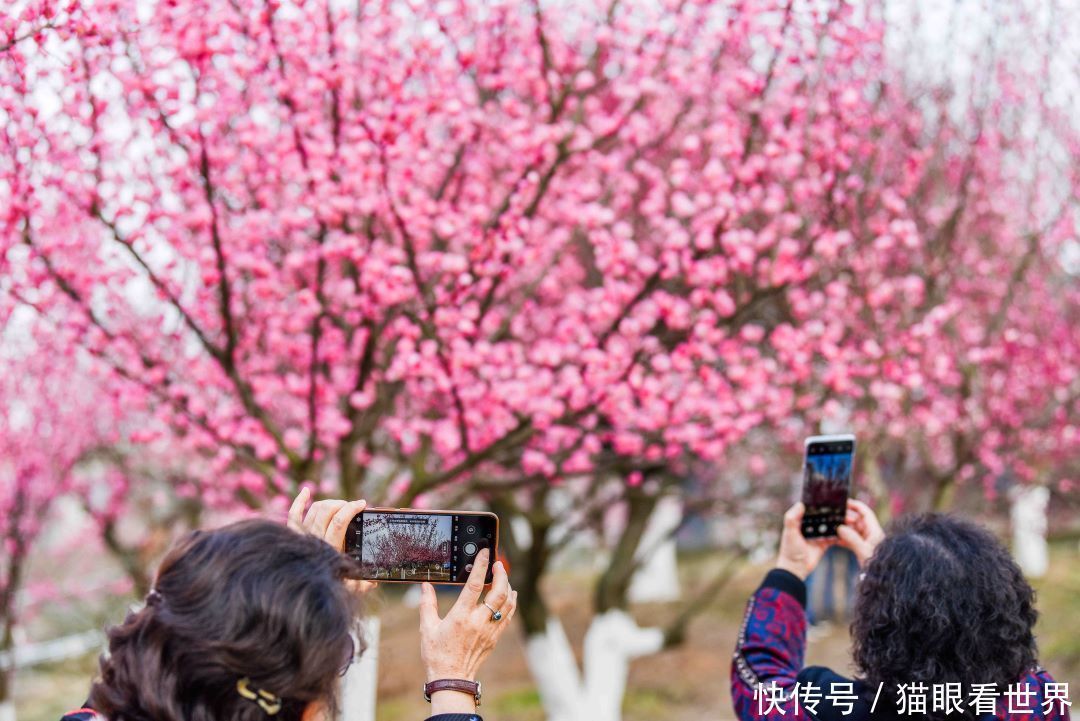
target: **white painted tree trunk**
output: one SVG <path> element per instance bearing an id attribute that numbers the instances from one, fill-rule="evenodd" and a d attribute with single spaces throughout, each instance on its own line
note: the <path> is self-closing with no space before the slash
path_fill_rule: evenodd
<path id="1" fill-rule="evenodd" d="M 370 617 L 365 619 L 361 626 L 366 645 L 365 651 L 349 669 L 342 682 L 341 721 L 375 721 L 377 690 L 379 645 L 381 625 L 379 617 Z"/>
<path id="2" fill-rule="evenodd" d="M 667 495 L 659 500 L 647 524 L 638 548 L 638 558 L 639 566 L 632 579 L 627 598 L 632 602 L 666 602 L 679 600 L 680 590 L 677 565 L 677 551 L 674 533 L 683 519 L 683 508 L 681 499 L 675 495 Z"/>
<path id="3" fill-rule="evenodd" d="M 526 642 L 526 656 L 549 721 L 620 721 L 630 661 L 637 657 L 658 652 L 663 648 L 663 630 L 656 628 L 640 628 L 625 611 L 613 610 L 594 617 L 586 634 L 584 645 L 584 675 L 580 672 L 571 647 L 560 622 L 554 618 L 549 619 L 545 633 L 532 635 Z"/>
<path id="4" fill-rule="evenodd" d="M 634 658 L 659 652 L 663 648 L 664 634 L 660 628 L 641 628 L 625 611 L 611 610 L 594 618 L 585 637 L 584 650 L 584 660 L 586 695 L 590 700 L 588 717 L 593 721 L 620 721 L 630 662 Z"/>
<path id="5" fill-rule="evenodd" d="M 11 700 L 0 702 L 0 721 L 16 721 L 16 716 L 14 702 Z"/>
<path id="6" fill-rule="evenodd" d="M 1018 487 L 1012 495 L 1011 518 L 1013 541 L 1013 551 L 1018 564 L 1027 576 L 1037 578 L 1046 575 L 1049 563 L 1047 539 L 1047 510 L 1049 499 L 1049 490 L 1042 486 Z"/>
<path id="7" fill-rule="evenodd" d="M 544 633 L 534 634 L 528 637 L 525 644 L 526 660 L 537 686 L 538 692 L 549 721 L 584 721 L 583 701 L 584 691 L 581 677 L 574 654 L 560 621 L 556 618 L 549 617 Z"/>

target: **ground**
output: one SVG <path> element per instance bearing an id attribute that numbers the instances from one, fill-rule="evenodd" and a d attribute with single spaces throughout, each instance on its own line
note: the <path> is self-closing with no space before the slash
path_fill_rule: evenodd
<path id="1" fill-rule="evenodd" d="M 624 716 L 625 721 L 675 721 L 732 719 L 728 682 L 731 654 L 746 599 L 767 568 L 744 566 L 693 625 L 684 646 L 633 663 Z M 1080 556 L 1074 541 L 1053 550 L 1051 570 L 1047 577 L 1035 583 L 1041 615 L 1038 630 L 1042 664 L 1060 681 L 1070 682 L 1071 689 L 1080 687 Z M 383 636 L 380 651 L 379 721 L 414 721 L 426 717 L 428 708 L 418 692 L 421 681 L 416 612 L 399 602 L 400 589 L 391 589 L 373 601 L 373 607 L 383 617 Z M 540 721 L 545 718 L 521 652 L 522 635 L 516 628 L 508 634 L 482 672 L 485 694 L 483 712 L 488 721 Z M 55 721 L 65 710 L 77 707 L 84 701 L 88 681 L 97 666 L 94 658 L 88 657 L 22 671 L 16 681 L 17 714 L 20 721 Z M 559 614 L 578 652 L 588 619 L 586 610 L 592 585 L 589 576 L 565 572 L 551 579 L 548 588 L 552 608 Z M 849 665 L 847 629 L 839 625 L 810 643 L 807 662 L 845 670 Z M 719 558 L 692 558 L 681 564 L 686 588 L 694 587 L 693 575 L 720 563 Z M 674 610 L 668 605 L 646 605 L 633 609 L 640 624 L 667 619 Z M 75 630 L 70 616 L 52 621 L 63 633 Z M 115 607 L 101 615 L 118 619 L 123 611 Z M 1080 696 L 1080 691 L 1071 691 L 1070 697 Z"/>

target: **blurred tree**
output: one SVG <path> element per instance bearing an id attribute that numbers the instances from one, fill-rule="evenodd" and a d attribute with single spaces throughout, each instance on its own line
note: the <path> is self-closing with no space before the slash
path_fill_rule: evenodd
<path id="1" fill-rule="evenodd" d="M 0 651 L 6 659 L 0 666 L 0 718 L 13 719 L 14 633 L 23 605 L 19 595 L 28 577 L 28 560 L 35 541 L 46 528 L 54 501 L 72 489 L 79 464 L 101 444 L 110 444 L 116 439 L 111 405 L 95 391 L 90 377 L 77 372 L 75 356 L 61 353 L 59 348 L 32 341 L 20 332 L 20 338 L 15 338 L 8 325 L 9 317 L 4 313 L 0 336 L 4 342 L 0 356 L 0 575 Z"/>

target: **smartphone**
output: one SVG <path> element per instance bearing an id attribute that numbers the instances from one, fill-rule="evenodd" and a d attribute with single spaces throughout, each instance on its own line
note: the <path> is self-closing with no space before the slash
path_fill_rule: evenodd
<path id="1" fill-rule="evenodd" d="M 851 481 L 855 441 L 854 434 L 814 436 L 805 439 L 805 449 L 802 499 L 805 509 L 801 529 L 803 536 L 807 538 L 835 537 L 837 527 L 844 522 Z"/>
<path id="2" fill-rule="evenodd" d="M 488 548 L 492 565 L 497 555 L 499 523 L 494 513 L 435 510 L 373 508 L 365 510 L 353 518 L 347 531 L 344 551 L 360 563 L 364 579 L 382 582 L 464 584 L 473 568 L 473 561 L 481 549 Z M 490 563 L 484 583 L 492 583 L 492 572 Z"/>

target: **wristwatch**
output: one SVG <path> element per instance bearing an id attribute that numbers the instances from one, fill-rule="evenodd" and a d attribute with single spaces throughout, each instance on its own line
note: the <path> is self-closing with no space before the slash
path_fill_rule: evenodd
<path id="1" fill-rule="evenodd" d="M 439 679 L 425 684 L 423 688 L 424 697 L 426 701 L 431 702 L 431 694 L 444 690 L 452 690 L 472 695 L 478 708 L 481 703 L 481 684 L 478 682 L 459 679 Z"/>

